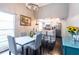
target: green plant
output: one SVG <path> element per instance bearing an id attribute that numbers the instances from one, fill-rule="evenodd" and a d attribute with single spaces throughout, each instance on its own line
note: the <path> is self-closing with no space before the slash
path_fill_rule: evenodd
<path id="1" fill-rule="evenodd" d="M 30 31 L 30 38 L 31 36 L 32 38 L 35 33 L 32 31 Z"/>

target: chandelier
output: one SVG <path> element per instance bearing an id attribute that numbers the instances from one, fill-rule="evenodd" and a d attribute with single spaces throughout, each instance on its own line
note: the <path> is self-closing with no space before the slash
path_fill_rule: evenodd
<path id="1" fill-rule="evenodd" d="M 37 11 L 39 7 L 37 4 L 31 3 L 26 3 L 26 8 L 27 8 L 32 11 Z"/>
<path id="2" fill-rule="evenodd" d="M 37 19 L 38 15 L 37 17 L 38 13 L 38 8 L 39 8 L 38 4 L 32 3 L 26 3 L 26 8 L 30 10 L 33 14 L 35 18 Z M 36 23 L 35 25 L 39 25 L 38 24 L 36 19 Z"/>

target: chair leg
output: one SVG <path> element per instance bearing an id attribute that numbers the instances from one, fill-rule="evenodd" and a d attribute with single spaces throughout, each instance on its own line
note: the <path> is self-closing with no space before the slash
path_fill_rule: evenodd
<path id="1" fill-rule="evenodd" d="M 41 45 L 40 50 L 40 51 L 41 56 L 44 52 L 44 49 Z"/>
<path id="2" fill-rule="evenodd" d="M 31 55 L 32 53 L 32 49 L 30 48 L 28 48 L 28 55 Z"/>
<path id="3" fill-rule="evenodd" d="M 30 47 L 30 55 L 32 55 L 32 49 Z"/>
<path id="4" fill-rule="evenodd" d="M 11 55 L 11 51 L 9 51 L 9 55 Z"/>
<path id="5" fill-rule="evenodd" d="M 33 50 L 33 55 L 36 55 L 37 54 L 37 50 Z"/>
<path id="6" fill-rule="evenodd" d="M 31 54 L 33 55 L 34 50 L 31 49 Z"/>
<path id="7" fill-rule="evenodd" d="M 32 49 L 28 48 L 28 55 L 30 55 L 30 50 Z"/>
<path id="8" fill-rule="evenodd" d="M 43 53 L 43 48 L 44 47 L 40 46 L 40 54 L 41 56 L 44 52 Z"/>
<path id="9" fill-rule="evenodd" d="M 26 48 L 26 55 L 28 55 L 28 48 Z"/>
<path id="10" fill-rule="evenodd" d="M 33 55 L 35 55 L 35 50 L 33 50 Z"/>
<path id="11" fill-rule="evenodd" d="M 40 55 L 40 48 L 36 50 L 36 55 Z"/>
<path id="12" fill-rule="evenodd" d="M 42 48 L 41 46 L 40 49 L 40 55 L 42 54 L 42 50 L 41 52 Z"/>

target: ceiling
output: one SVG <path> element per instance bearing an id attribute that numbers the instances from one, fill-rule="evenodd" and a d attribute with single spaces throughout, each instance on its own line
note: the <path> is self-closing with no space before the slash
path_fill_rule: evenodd
<path id="1" fill-rule="evenodd" d="M 39 6 L 40 7 L 42 7 L 49 4 L 50 3 L 33 3 Z"/>
<path id="2" fill-rule="evenodd" d="M 50 3 L 31 3 L 37 5 L 40 7 L 42 7 L 49 4 Z M 27 6 L 27 3 L 26 4 Z"/>

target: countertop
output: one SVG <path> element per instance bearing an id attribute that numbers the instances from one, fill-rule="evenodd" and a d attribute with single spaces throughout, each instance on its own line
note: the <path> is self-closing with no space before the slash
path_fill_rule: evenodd
<path id="1" fill-rule="evenodd" d="M 63 46 L 66 46 L 74 48 L 79 48 L 79 41 L 76 41 L 76 43 L 72 37 L 64 37 L 63 39 L 62 37 L 62 42 Z"/>

